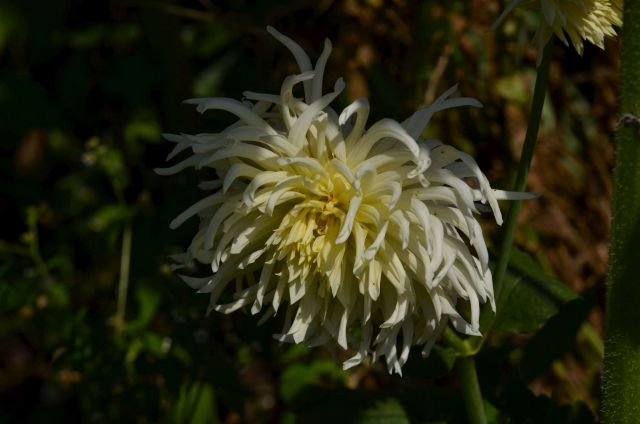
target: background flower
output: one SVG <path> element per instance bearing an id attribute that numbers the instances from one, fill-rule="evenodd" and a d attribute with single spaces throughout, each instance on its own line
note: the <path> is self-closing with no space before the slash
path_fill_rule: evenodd
<path id="1" fill-rule="evenodd" d="M 400 373 L 413 344 L 424 345 L 423 355 L 427 356 L 441 329 L 450 321 L 459 332 L 478 336 L 480 304 L 490 302 L 495 311 L 488 255 L 480 226 L 473 213 L 490 210 L 499 224 L 502 220 L 497 201 L 507 193 L 493 190 L 472 157 L 437 140 L 417 141 L 434 113 L 455 106 L 482 106 L 470 98 L 450 98 L 455 86 L 400 124 L 386 118 L 365 129 L 370 106 L 365 99 L 358 99 L 338 114 L 328 105 L 345 89 L 340 78 L 331 93 L 322 94 L 324 68 L 332 49 L 329 40 L 314 67 L 300 46 L 270 27 L 269 32 L 290 49 L 302 73 L 286 77 L 278 95 L 244 92 L 244 103 L 224 98 L 188 99 L 201 112 L 214 109 L 227 110 L 240 120 L 217 134 L 167 135 L 168 140 L 178 143 L 169 158 L 189 148 L 193 154 L 177 165 L 157 172 L 168 176 L 186 167 L 213 168 L 220 179 L 200 185 L 213 192 L 172 221 L 173 229 L 194 214 L 200 217 L 200 228 L 186 254 L 175 258 L 182 264 L 195 260 L 211 265 L 213 274 L 202 278 L 182 277 L 193 287 L 212 296 L 210 309 L 228 314 L 248 305 L 252 314 L 264 313 L 263 320 L 284 311 L 284 328 L 278 340 L 317 346 L 333 339 L 344 349 L 354 349 L 358 353 L 343 364 L 347 369 L 372 354 L 373 360 L 384 356 L 390 372 Z M 303 85 L 304 98 L 298 98 L 292 93 L 297 84 Z M 470 307 L 468 318 L 459 313 L 460 303 Z M 221 301 L 231 282 L 233 295 Z"/>
<path id="2" fill-rule="evenodd" d="M 615 27 L 622 27 L 622 0 L 512 0 L 494 26 L 494 29 L 512 9 L 519 4 L 532 8 L 540 9 L 543 16 L 543 21 L 536 34 L 537 43 L 540 50 L 545 46 L 553 35 L 557 36 L 567 46 L 571 43 L 579 54 L 583 53 L 585 40 L 603 49 L 605 37 L 616 37 Z"/>

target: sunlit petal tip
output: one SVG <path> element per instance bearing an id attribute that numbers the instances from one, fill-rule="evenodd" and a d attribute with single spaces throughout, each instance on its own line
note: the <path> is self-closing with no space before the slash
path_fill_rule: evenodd
<path id="1" fill-rule="evenodd" d="M 470 98 L 465 98 L 463 99 L 468 100 L 468 106 L 479 108 L 484 108 L 484 104 L 476 99 Z"/>

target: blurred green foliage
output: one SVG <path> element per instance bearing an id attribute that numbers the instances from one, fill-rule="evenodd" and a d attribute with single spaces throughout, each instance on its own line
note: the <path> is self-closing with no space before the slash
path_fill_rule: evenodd
<path id="1" fill-rule="evenodd" d="M 507 141 L 514 110 L 527 109 L 534 58 L 526 53 L 535 15 L 519 14 L 497 34 L 485 32 L 499 8 L 496 1 L 407 2 L 353 1 L 221 1 L 119 1 L 55 0 L 33 3 L 0 1 L 0 208 L 2 216 L 0 243 L 0 422 L 166 422 L 213 423 L 312 422 L 421 423 L 465 422 L 455 379 L 451 374 L 456 352 L 439 345 L 426 362 L 414 351 L 401 379 L 387 376 L 382 368 L 363 366 L 345 373 L 339 365 L 344 353 L 279 344 L 272 340 L 278 323 L 259 326 L 244 314 L 206 316 L 207 297 L 197 296 L 171 273 L 167 256 L 181 252 L 189 242 L 190 230 L 168 231 L 169 221 L 198 198 L 197 181 L 203 177 L 190 171 L 167 180 L 151 171 L 162 165 L 169 148 L 161 141 L 161 132 L 209 132 L 231 120 L 220 114 L 201 116 L 179 102 L 193 96 L 241 96 L 242 90 L 273 91 L 294 68 L 288 53 L 266 34 L 265 25 L 272 24 L 318 54 L 325 36 L 333 38 L 335 49 L 327 80 L 345 75 L 350 97 L 369 95 L 375 117 L 387 116 L 401 120 L 413 109 L 458 81 L 463 92 L 487 103 L 483 112 L 466 110 L 438 117 L 429 134 L 464 148 L 485 163 L 498 187 L 506 187 L 512 159 Z M 530 383 L 572 348 L 589 309 L 597 306 L 594 299 L 572 311 L 559 305 L 573 296 L 554 279 L 540 277 L 544 287 L 552 286 L 556 297 L 542 298 L 532 285 L 513 292 L 522 306 L 529 298 L 546 302 L 544 316 L 505 315 L 501 324 L 505 330 L 534 331 L 559 310 L 561 319 L 551 320 L 528 342 L 498 334 L 481 354 L 479 367 L 490 421 L 511 422 L 591 422 L 594 418 L 583 403 L 560 406 L 548 396 L 534 394 Z M 570 152 L 565 167 L 583 183 L 588 173 L 578 160 L 603 132 L 590 114 L 591 88 L 568 82 L 558 101 L 568 110 L 548 105 L 545 121 L 548 132 L 560 126 Z M 540 262 L 551 263 L 539 248 L 546 236 L 526 227 L 522 232 Z M 122 240 L 128 228 L 131 235 L 131 251 Z M 118 316 L 118 301 L 124 303 L 123 316 Z"/>

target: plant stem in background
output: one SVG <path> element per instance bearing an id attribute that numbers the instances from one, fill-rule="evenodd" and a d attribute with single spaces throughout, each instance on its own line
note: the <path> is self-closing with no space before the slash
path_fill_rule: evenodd
<path id="1" fill-rule="evenodd" d="M 125 320 L 125 316 L 129 278 L 131 258 L 132 230 L 132 224 L 129 219 L 125 224 L 123 232 L 121 255 L 120 274 L 117 297 L 117 310 L 115 320 L 115 326 L 117 334 L 121 332 L 124 326 Z"/>
<path id="2" fill-rule="evenodd" d="M 637 327 L 640 320 L 640 309 L 637 304 L 640 297 L 640 248 L 638 244 L 640 240 L 640 28 L 640 0 L 624 0 L 624 24 L 622 40 L 622 56 L 620 86 L 620 109 L 621 119 L 617 133 L 614 181 L 613 218 L 610 252 L 609 277 L 606 308 L 603 401 L 604 422 L 614 424 L 638 423 L 640 415 L 640 332 Z"/>
<path id="3" fill-rule="evenodd" d="M 469 424 L 487 424 L 484 408 L 484 404 L 479 384 L 477 374 L 474 357 L 472 356 L 460 356 L 456 361 L 456 369 L 461 386 L 463 399 L 468 419 Z"/>
<path id="4" fill-rule="evenodd" d="M 549 69 L 553 47 L 553 39 L 548 42 L 543 50 L 541 59 L 537 70 L 537 74 L 526 134 L 518 167 L 517 175 L 513 190 L 518 192 L 525 191 L 527 179 L 533 156 L 535 146 L 537 141 L 548 84 Z M 511 254 L 519 216 L 522 206 L 522 200 L 514 200 L 511 205 L 502 229 L 503 233 L 498 260 L 494 273 L 494 293 L 496 301 L 496 314 L 494 314 L 486 306 L 481 317 L 481 327 L 484 337 L 472 338 L 472 347 L 467 354 L 477 353 L 481 348 L 496 319 L 496 315 L 500 313 L 508 296 L 504 289 L 504 281 Z"/>
<path id="5" fill-rule="evenodd" d="M 473 346 L 465 339 L 460 338 L 456 333 L 451 327 L 447 326 L 442 333 L 442 337 L 445 342 L 451 347 L 455 349 L 458 353 L 464 356 L 472 355 L 476 353 Z"/>
<path id="6" fill-rule="evenodd" d="M 548 42 L 543 51 L 541 60 L 537 70 L 537 74 L 526 134 L 518 167 L 516 180 L 513 191 L 525 191 L 527 179 L 533 156 L 535 146 L 537 141 L 548 84 L 549 69 L 553 47 L 553 39 Z M 520 211 L 522 207 L 522 200 L 515 200 L 511 204 L 503 229 L 503 234 L 498 261 L 494 273 L 494 293 L 496 301 L 496 313 L 500 313 L 508 296 L 504 289 L 504 281 L 514 240 Z M 479 351 L 496 318 L 494 314 L 486 306 L 481 317 L 481 328 L 485 337 L 472 338 L 471 345 L 465 345 L 465 351 L 460 351 L 459 347 L 464 342 L 455 334 L 449 334 L 445 339 L 449 345 L 465 355 L 473 355 Z"/>
<path id="7" fill-rule="evenodd" d="M 35 265 L 41 277 L 43 278 L 46 288 L 51 288 L 54 284 L 54 280 L 50 273 L 48 268 L 40 252 L 40 245 L 37 221 L 37 216 L 29 222 L 29 236 L 27 241 L 29 254 Z M 32 213 L 37 214 L 37 211 Z"/>
<path id="8" fill-rule="evenodd" d="M 538 68 L 531 108 L 528 121 L 528 126 L 517 173 L 516 181 L 513 190 L 520 192 L 525 190 L 529 171 L 537 139 L 547 90 L 550 61 L 553 48 L 553 41 L 550 41 L 543 50 L 542 59 Z M 512 201 L 503 230 L 503 235 L 498 262 L 494 277 L 494 290 L 498 311 L 503 304 L 506 294 L 503 289 L 503 282 L 509 261 L 518 221 L 519 214 L 522 207 L 522 200 Z"/>

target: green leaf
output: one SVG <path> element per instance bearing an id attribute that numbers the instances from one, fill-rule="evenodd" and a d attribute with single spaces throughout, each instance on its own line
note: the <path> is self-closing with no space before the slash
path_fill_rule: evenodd
<path id="1" fill-rule="evenodd" d="M 317 423 L 332 423 L 383 424 L 406 424 L 411 422 L 404 407 L 397 397 L 389 393 L 354 390 L 349 390 L 342 388 L 329 388 L 309 387 L 301 398 L 298 398 L 292 409 L 296 414 L 297 422 L 312 424 Z"/>
<path id="2" fill-rule="evenodd" d="M 501 78 L 496 81 L 494 85 L 494 89 L 499 96 L 513 103 L 521 105 L 527 105 L 530 100 L 530 90 L 531 82 L 535 77 L 532 72 L 519 72 Z"/>
<path id="3" fill-rule="evenodd" d="M 428 379 L 438 378 L 446 375 L 451 371 L 454 365 L 456 357 L 456 350 L 449 347 L 439 345 L 435 345 L 427 358 L 423 358 L 418 349 L 414 349 L 415 351 L 410 354 L 408 362 L 403 368 L 403 372 L 414 377 L 418 377 Z"/>
<path id="4" fill-rule="evenodd" d="M 561 306 L 570 301 L 578 299 L 576 294 L 561 282 L 545 273 L 533 259 L 525 253 L 514 248 L 511 254 L 511 258 L 504 282 L 504 303 L 498 305 L 497 315 L 494 328 L 503 331 L 520 333 L 531 332 L 538 330 L 548 319 L 557 314 Z"/>
<path id="5" fill-rule="evenodd" d="M 410 422 L 403 407 L 397 399 L 393 398 L 388 398 L 375 402 L 372 407 L 363 411 L 358 418 L 356 422 L 364 424 L 407 424 Z"/>
<path id="6" fill-rule="evenodd" d="M 125 127 L 124 132 L 124 137 L 126 142 L 129 146 L 129 148 L 142 148 L 145 143 L 150 143 L 159 142 L 161 139 L 161 129 L 157 120 L 154 115 L 146 111 L 139 113 L 131 119 Z"/>
<path id="7" fill-rule="evenodd" d="M 556 315 L 549 320 L 528 342 L 524 349 L 522 359 L 519 366 L 524 380 L 528 382 L 541 375 L 548 370 L 552 362 L 571 349 L 575 342 L 579 329 L 596 303 L 595 290 L 590 290 L 587 294 L 583 293 L 584 300 L 570 302 Z"/>
<path id="8" fill-rule="evenodd" d="M 232 54 L 227 54 L 202 71 L 194 81 L 193 88 L 194 95 L 198 97 L 205 97 L 210 96 L 214 93 L 219 93 L 221 85 L 224 83 L 224 79 L 232 65 L 236 62 L 236 56 Z"/>
<path id="9" fill-rule="evenodd" d="M 138 315 L 135 321 L 130 322 L 128 326 L 128 330 L 133 331 L 145 328 L 154 318 L 162 300 L 159 292 L 145 285 L 140 285 L 136 287 L 135 295 L 138 305 Z"/>
<path id="10" fill-rule="evenodd" d="M 57 283 L 48 288 L 47 293 L 49 296 L 52 305 L 61 308 L 67 308 L 70 302 L 70 297 L 68 287 L 63 284 Z"/>
<path id="11" fill-rule="evenodd" d="M 10 4 L 0 4 L 0 52 L 2 52 L 7 44 L 8 41 L 13 34 L 22 28 L 25 24 L 18 10 Z"/>
<path id="12" fill-rule="evenodd" d="M 301 393 L 309 387 L 320 383 L 324 380 L 343 380 L 345 373 L 336 365 L 335 361 L 318 359 L 308 364 L 304 363 L 297 363 L 287 368 L 282 374 L 280 380 L 280 392 L 282 399 L 286 402 L 291 402 Z"/>
<path id="13" fill-rule="evenodd" d="M 369 390 L 352 390 L 341 387 L 310 387 L 301 394 L 289 408 L 295 416 L 295 422 L 308 424 L 321 423 L 382 423 L 386 424 L 399 423 L 441 424 L 466 422 L 464 408 L 458 391 L 450 388 L 436 387 L 422 381 L 417 385 L 404 381 L 404 387 L 395 386 L 387 389 Z M 497 413 L 496 408 L 491 405 L 486 410 L 490 424 L 494 421 Z"/>
<path id="14" fill-rule="evenodd" d="M 0 313 L 12 312 L 17 310 L 24 305 L 32 301 L 35 296 L 35 292 L 32 285 L 27 280 L 19 279 L 12 281 L 7 277 L 4 276 L 9 273 L 11 266 L 11 262 L 7 260 L 0 268 Z M 1 258 L 5 261 L 5 257 Z"/>
<path id="15" fill-rule="evenodd" d="M 512 373 L 498 405 L 504 417 L 508 417 L 508 422 L 518 424 L 538 423 L 561 424 L 594 424 L 595 420 L 592 413 L 584 402 L 577 402 L 567 405 L 559 405 L 554 399 L 544 395 L 535 395 L 517 373 Z"/>
<path id="16" fill-rule="evenodd" d="M 487 423 L 491 424 L 495 424 L 499 423 L 500 417 L 500 413 L 498 409 L 491 403 L 485 399 L 483 403 L 484 403 L 484 407 L 486 419 L 487 419 Z"/>
<path id="17" fill-rule="evenodd" d="M 220 422 L 217 409 L 215 395 L 214 391 L 211 385 L 197 382 L 189 386 L 187 385 L 181 385 L 179 396 L 173 410 L 174 423 L 191 423 L 195 424 L 206 423 L 210 423 L 214 424 Z"/>
<path id="18" fill-rule="evenodd" d="M 291 345 L 287 345 L 286 347 L 280 355 L 280 361 L 284 364 L 290 363 L 295 361 L 300 360 L 304 357 L 309 354 L 310 348 L 302 344 L 293 344 Z"/>
<path id="19" fill-rule="evenodd" d="M 89 220 L 89 228 L 93 231 L 100 233 L 115 226 L 119 228 L 122 223 L 126 221 L 131 214 L 131 212 L 127 206 L 118 204 L 110 204 L 96 210 Z"/>

